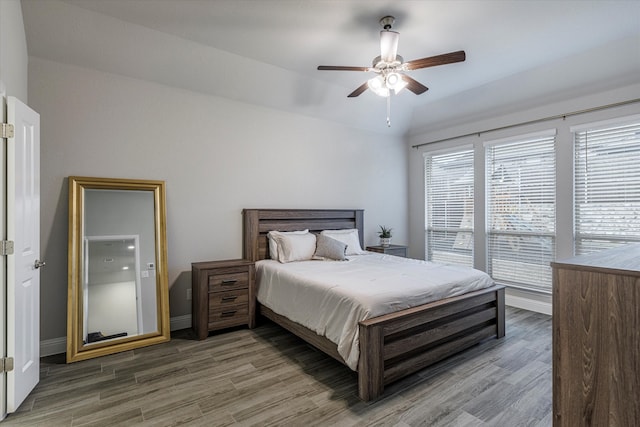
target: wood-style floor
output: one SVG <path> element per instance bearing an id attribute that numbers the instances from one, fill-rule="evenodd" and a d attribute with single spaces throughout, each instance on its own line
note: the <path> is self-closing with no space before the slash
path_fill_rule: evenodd
<path id="1" fill-rule="evenodd" d="M 358 400 L 356 373 L 314 349 L 274 324 L 265 322 L 254 330 L 240 329 L 214 335 L 203 341 L 197 341 L 189 330 L 174 332 L 171 342 L 133 351 L 68 365 L 64 364 L 62 355 L 42 359 L 41 381 L 17 412 L 8 416 L 1 426 L 46 426 L 185 425 L 208 426 L 245 425 L 328 426 L 551 426 L 551 318 L 545 315 L 507 307 L 507 337 L 488 341 L 388 387 L 381 399 L 367 404 Z"/>

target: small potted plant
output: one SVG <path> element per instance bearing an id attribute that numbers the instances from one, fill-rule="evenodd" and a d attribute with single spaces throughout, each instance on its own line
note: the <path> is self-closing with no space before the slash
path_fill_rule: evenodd
<path id="1" fill-rule="evenodd" d="M 392 234 L 391 233 L 392 229 L 381 225 L 379 234 L 380 240 L 380 245 L 384 247 L 386 247 L 390 246 Z"/>

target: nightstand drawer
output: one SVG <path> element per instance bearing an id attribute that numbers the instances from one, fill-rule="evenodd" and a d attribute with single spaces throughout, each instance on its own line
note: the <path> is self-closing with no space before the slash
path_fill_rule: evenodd
<path id="1" fill-rule="evenodd" d="M 220 306 L 209 306 L 208 325 L 209 329 L 218 329 L 236 325 L 248 324 L 248 304 L 234 304 L 236 305 Z"/>
<path id="2" fill-rule="evenodd" d="M 208 285 L 209 292 L 219 292 L 237 289 L 244 289 L 248 288 L 249 282 L 249 274 L 246 270 L 241 272 L 220 274 L 213 274 L 209 275 L 209 287 Z"/>
<path id="3" fill-rule="evenodd" d="M 209 307 L 211 308 L 219 306 L 226 306 L 232 304 L 247 304 L 249 299 L 248 293 L 246 289 L 241 289 L 225 292 L 217 292 L 209 293 Z"/>
<path id="4" fill-rule="evenodd" d="M 401 257 L 406 257 L 406 248 L 388 248 L 384 253 L 386 254 L 393 255 Z"/>
<path id="5" fill-rule="evenodd" d="M 380 253 L 402 257 L 407 257 L 407 246 L 400 245 L 378 246 L 366 246 L 366 250 Z"/>

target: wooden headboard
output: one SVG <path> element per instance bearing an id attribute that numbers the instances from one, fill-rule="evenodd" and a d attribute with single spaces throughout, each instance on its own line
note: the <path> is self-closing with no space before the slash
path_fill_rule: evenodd
<path id="1" fill-rule="evenodd" d="M 363 210 L 358 209 L 243 209 L 243 257 L 248 260 L 255 261 L 269 258 L 267 233 L 274 230 L 281 231 L 293 231 L 307 229 L 312 232 L 318 233 L 323 230 L 334 229 L 347 229 L 354 228 L 358 229 L 360 244 L 364 249 L 363 230 Z"/>

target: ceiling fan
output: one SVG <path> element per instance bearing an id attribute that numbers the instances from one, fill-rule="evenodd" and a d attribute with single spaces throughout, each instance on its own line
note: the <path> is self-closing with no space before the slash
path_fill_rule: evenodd
<path id="1" fill-rule="evenodd" d="M 381 55 L 374 58 L 372 67 L 340 66 L 318 66 L 317 70 L 354 71 L 375 72 L 377 76 L 369 80 L 350 93 L 347 97 L 357 97 L 369 88 L 378 95 L 388 98 L 392 89 L 396 94 L 405 87 L 418 96 L 429 89 L 419 82 L 404 73 L 407 71 L 465 61 L 466 55 L 463 50 L 405 62 L 401 55 L 397 55 L 399 33 L 391 30 L 395 18 L 391 16 L 385 16 L 379 21 L 383 29 L 380 33 L 380 47 Z"/>

